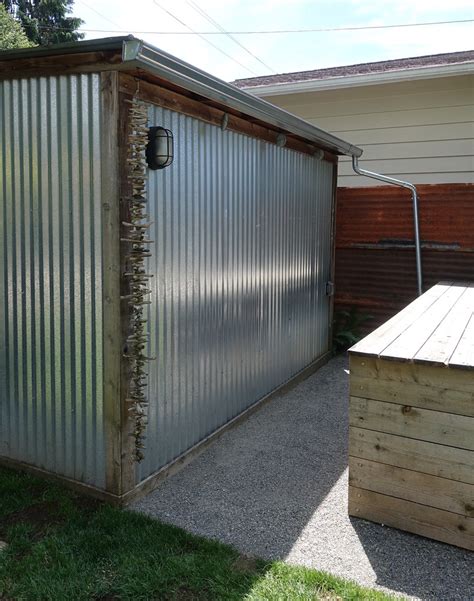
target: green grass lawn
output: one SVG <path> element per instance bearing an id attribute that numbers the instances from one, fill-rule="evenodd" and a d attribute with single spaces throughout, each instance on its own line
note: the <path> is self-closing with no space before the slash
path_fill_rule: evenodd
<path id="1" fill-rule="evenodd" d="M 0 552 L 0 599 L 72 601 L 83 600 L 247 600 L 361 600 L 382 601 L 390 598 L 381 593 L 364 589 L 350 582 L 313 570 L 245 557 L 230 547 L 191 535 L 179 529 L 135 513 L 109 506 L 75 494 L 54 484 L 23 474 L 0 468 L 0 539 L 8 543 L 6 550 Z"/>

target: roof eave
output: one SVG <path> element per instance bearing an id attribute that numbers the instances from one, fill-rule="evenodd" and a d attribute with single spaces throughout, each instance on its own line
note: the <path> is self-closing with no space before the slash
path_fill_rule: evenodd
<path id="1" fill-rule="evenodd" d="M 360 148 L 314 126 L 284 110 L 277 107 L 255 96 L 221 80 L 181 60 L 140 40 L 133 39 L 123 41 L 122 59 L 124 64 L 144 69 L 176 85 L 217 102 L 223 105 L 260 120 L 276 127 L 283 131 L 299 136 L 319 146 L 338 154 L 361 157 L 363 151 Z"/>
<path id="2" fill-rule="evenodd" d="M 401 82 L 415 80 L 431 79 L 445 77 L 465 75 L 474 73 L 474 60 L 469 62 L 431 67 L 422 67 L 414 69 L 408 69 L 369 74 L 350 75 L 317 80 L 279 83 L 267 85 L 253 86 L 247 86 L 243 89 L 254 95 L 259 97 L 283 95 L 288 94 L 340 89 Z"/>

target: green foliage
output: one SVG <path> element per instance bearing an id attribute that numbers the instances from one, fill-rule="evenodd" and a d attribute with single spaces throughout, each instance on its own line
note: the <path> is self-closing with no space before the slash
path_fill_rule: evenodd
<path id="1" fill-rule="evenodd" d="M 76 31 L 83 23 L 82 19 L 68 16 L 72 12 L 73 0 L 0 0 L 6 9 L 22 26 L 29 40 L 35 45 L 47 46 L 54 44 L 77 41 L 83 38 L 84 34 Z"/>
<path id="2" fill-rule="evenodd" d="M 353 583 L 318 571 L 243 556 L 231 547 L 191 535 L 178 528 L 164 524 L 140 514 L 115 508 L 80 496 L 48 482 L 23 474 L 0 468 L 0 538 L 8 543 L 7 550 L 0 552 L 0 599 L 75 601 L 98 599 L 131 600 L 260 601 L 281 599 L 308 601 L 386 601 L 391 598 L 381 592 L 368 590 Z"/>
<path id="3" fill-rule="evenodd" d="M 29 40 L 24 31 L 20 23 L 17 22 L 6 10 L 4 6 L 0 3 L 0 49 L 11 49 L 28 47 L 33 45 Z"/>
<path id="4" fill-rule="evenodd" d="M 358 307 L 351 307 L 350 311 L 342 310 L 335 313 L 333 325 L 333 352 L 336 354 L 345 351 L 361 339 L 362 325 L 373 317 L 359 312 Z"/>

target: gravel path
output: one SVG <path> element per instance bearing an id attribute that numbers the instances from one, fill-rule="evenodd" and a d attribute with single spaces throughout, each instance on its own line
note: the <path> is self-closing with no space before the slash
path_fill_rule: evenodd
<path id="1" fill-rule="evenodd" d="M 238 427 L 227 433 L 194 461 L 148 496 L 133 505 L 134 509 L 184 528 L 188 531 L 229 543 L 244 553 L 306 565 L 354 580 L 364 585 L 381 588 L 417 599 L 448 601 L 468 601 L 474 599 L 474 554 L 444 544 L 347 516 L 347 482 L 348 376 L 346 359 L 339 356 L 287 394 L 272 401 Z"/>

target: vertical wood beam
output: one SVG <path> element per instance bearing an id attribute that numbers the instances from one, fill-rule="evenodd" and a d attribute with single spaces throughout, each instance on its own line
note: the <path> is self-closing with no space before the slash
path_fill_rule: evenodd
<path id="1" fill-rule="evenodd" d="M 117 495 L 122 494 L 122 446 L 121 435 L 122 409 L 120 380 L 122 359 L 120 281 L 120 235 L 119 190 L 118 129 L 119 117 L 118 94 L 118 73 L 113 71 L 101 72 L 101 111 L 102 221 L 103 291 L 103 376 L 104 424 L 106 467 L 106 490 Z"/>
<path id="2" fill-rule="evenodd" d="M 132 458 L 134 454 L 133 422 L 128 411 L 130 405 L 126 400 L 129 396 L 129 390 L 131 379 L 131 362 L 122 356 L 121 361 L 120 383 L 122 400 L 121 407 L 121 458 L 122 480 L 122 495 L 134 489 L 136 482 L 135 474 L 136 470 L 136 463 Z M 118 112 L 118 129 L 119 133 L 118 150 L 119 178 L 119 223 L 131 221 L 129 202 L 125 199 L 131 196 L 132 192 L 128 176 L 128 165 L 127 161 L 130 114 L 130 103 L 133 98 L 132 95 L 120 92 L 118 96 L 119 107 Z M 121 313 L 121 338 L 123 350 L 125 350 L 125 341 L 130 334 L 131 314 L 132 310 L 128 302 L 122 301 L 120 309 Z M 129 271 L 125 258 L 131 247 L 130 243 L 120 242 L 120 268 L 122 273 Z M 128 278 L 121 278 L 120 295 L 125 297 L 131 293 Z M 127 237 L 128 232 L 124 231 L 122 237 Z M 119 83 L 122 78 L 119 73 Z"/>

